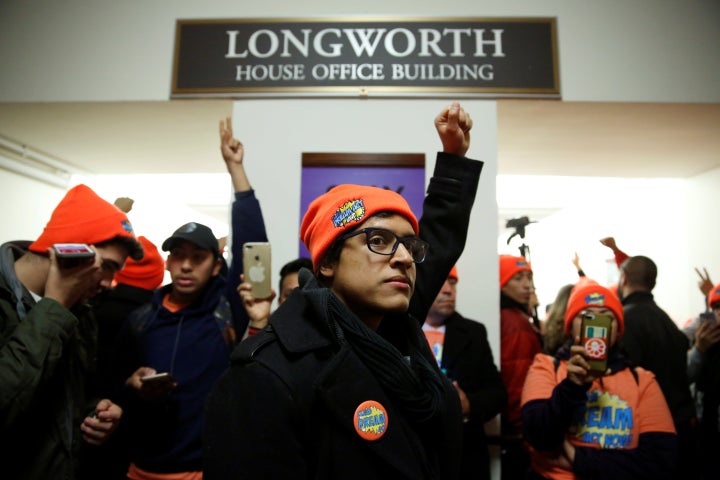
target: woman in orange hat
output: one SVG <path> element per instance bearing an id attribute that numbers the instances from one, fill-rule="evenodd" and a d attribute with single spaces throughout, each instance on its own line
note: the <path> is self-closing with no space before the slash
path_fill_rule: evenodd
<path id="1" fill-rule="evenodd" d="M 565 479 L 588 478 L 654 478 L 672 478 L 677 454 L 676 436 L 672 417 L 662 392 L 652 373 L 639 367 L 633 368 L 615 346 L 624 329 L 622 304 L 613 292 L 591 280 L 583 280 L 574 287 L 569 299 L 565 317 L 565 333 L 575 341 L 570 348 L 562 347 L 555 357 L 543 354 L 537 354 L 526 378 L 522 396 L 522 422 L 525 438 L 531 446 L 532 478 Z M 609 330 L 598 337 L 592 335 L 608 327 L 587 327 L 583 335 L 583 316 L 607 316 L 611 321 Z M 606 369 L 590 362 L 607 360 Z"/>

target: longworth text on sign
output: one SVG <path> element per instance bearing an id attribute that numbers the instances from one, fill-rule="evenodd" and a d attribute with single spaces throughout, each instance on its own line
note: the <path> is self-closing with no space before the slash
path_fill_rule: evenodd
<path id="1" fill-rule="evenodd" d="M 313 95 L 471 95 L 491 97 L 529 96 L 559 98 L 559 89 L 555 18 L 474 19 L 395 20 L 368 20 L 350 19 L 328 20 L 251 19 L 241 20 L 181 20 L 177 22 L 172 96 Z"/>

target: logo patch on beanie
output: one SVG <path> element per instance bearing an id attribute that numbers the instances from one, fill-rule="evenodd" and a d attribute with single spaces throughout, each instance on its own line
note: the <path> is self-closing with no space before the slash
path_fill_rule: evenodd
<path id="1" fill-rule="evenodd" d="M 523 268 L 528 266 L 527 262 L 525 261 L 519 260 L 521 261 L 517 261 L 516 264 L 517 267 Z"/>
<path id="2" fill-rule="evenodd" d="M 127 220 L 122 220 L 121 224 L 122 224 L 123 229 L 129 233 L 132 234 L 134 233 L 133 228 L 129 221 Z"/>
<path id="3" fill-rule="evenodd" d="M 336 227 L 342 227 L 354 221 L 357 222 L 364 218 L 366 210 L 362 199 L 348 201 L 342 205 L 335 213 L 332 218 L 333 225 Z"/>
<path id="4" fill-rule="evenodd" d="M 366 440 L 371 441 L 377 440 L 383 436 L 387 430 L 388 424 L 388 418 L 386 408 L 378 402 L 372 400 L 368 400 L 360 404 L 357 408 L 354 415 L 354 426 L 357 433 L 360 437 Z"/>
<path id="5" fill-rule="evenodd" d="M 601 293 L 596 292 L 586 295 L 585 300 L 585 304 L 588 305 L 605 306 L 605 295 Z"/>

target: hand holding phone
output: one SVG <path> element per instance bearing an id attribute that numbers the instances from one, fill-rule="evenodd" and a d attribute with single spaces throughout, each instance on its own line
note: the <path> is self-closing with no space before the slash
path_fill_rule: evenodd
<path id="1" fill-rule="evenodd" d="M 170 374 L 166 372 L 162 372 L 142 377 L 140 379 L 143 385 L 158 385 L 169 384 L 176 383 L 174 379 Z"/>
<path id="2" fill-rule="evenodd" d="M 157 399 L 165 396 L 177 387 L 177 384 L 171 374 L 163 372 L 140 377 L 141 386 L 140 389 L 140 394 L 143 398 L 150 399 Z"/>
<path id="3" fill-rule="evenodd" d="M 70 268 L 78 266 L 88 262 L 95 257 L 95 251 L 90 248 L 87 244 L 77 243 L 61 243 L 59 244 L 54 244 L 53 247 L 58 264 L 61 268 Z"/>
<path id="4" fill-rule="evenodd" d="M 717 323 L 716 320 L 715 316 L 713 312 L 704 312 L 700 314 L 700 323 L 708 323 L 713 324 Z"/>
<path id="5" fill-rule="evenodd" d="M 244 281 L 252 285 L 252 294 L 255 298 L 260 299 L 268 298 L 272 295 L 271 282 L 271 245 L 267 242 L 248 242 L 243 245 L 243 259 Z"/>

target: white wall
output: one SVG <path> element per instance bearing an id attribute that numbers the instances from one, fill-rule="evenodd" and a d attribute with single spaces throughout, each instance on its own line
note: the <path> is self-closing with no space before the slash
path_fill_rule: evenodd
<path id="1" fill-rule="evenodd" d="M 716 285 L 720 282 L 720 222 L 717 213 L 720 202 L 720 168 L 695 177 L 688 180 L 686 186 L 687 207 L 684 213 L 686 224 L 681 226 L 681 233 L 688 238 L 688 268 L 697 268 L 701 270 L 705 267 Z M 699 311 L 704 305 L 704 299 L 697 287 L 697 274 L 692 270 L 691 279 L 686 285 L 686 290 L 689 304 L 693 312 Z"/>
<path id="2" fill-rule="evenodd" d="M 449 4 L 432 0 L 366 0 L 359 3 L 328 0 L 241 2 L 234 0 L 208 0 L 201 2 L 186 0 L 62 0 L 3 0 L 0 4 L 0 65 L 4 66 L 0 80 L 0 101 L 92 101 L 165 100 L 169 98 L 176 19 L 224 18 L 364 16 L 475 17 L 529 16 L 557 17 L 560 73 L 563 99 L 567 101 L 720 102 L 717 74 L 720 69 L 720 6 L 717 0 L 607 0 L 542 1 L 457 0 Z"/>
<path id="3" fill-rule="evenodd" d="M 657 286 L 653 292 L 659 305 L 680 325 L 696 311 L 698 303 L 688 303 L 687 285 L 694 285 L 694 272 L 688 262 L 688 247 L 685 223 L 687 181 L 672 179 L 641 179 L 503 176 L 498 180 L 506 194 L 512 193 L 519 204 L 532 205 L 539 197 L 549 205 L 554 205 L 559 211 L 527 227 L 525 243 L 529 246 L 539 301 L 544 305 L 553 301 L 558 289 L 565 284 L 577 281 L 578 276 L 571 261 L 575 251 L 579 255 L 581 266 L 588 276 L 607 286 L 617 281 L 617 273 L 612 252 L 598 242 L 601 237 L 614 236 L 619 248 L 629 255 L 644 255 L 650 257 L 658 266 Z M 506 236 L 500 239 L 499 250 L 518 255 L 519 237 L 514 238 L 509 246 L 505 244 Z"/>
<path id="4" fill-rule="evenodd" d="M 3 225 L 0 231 L 0 243 L 13 240 L 33 240 L 39 236 L 50 217 L 52 211 L 65 193 L 64 189 L 51 186 L 5 170 L 0 168 L 0 203 L 2 210 L 0 221 Z"/>

